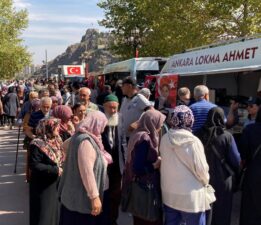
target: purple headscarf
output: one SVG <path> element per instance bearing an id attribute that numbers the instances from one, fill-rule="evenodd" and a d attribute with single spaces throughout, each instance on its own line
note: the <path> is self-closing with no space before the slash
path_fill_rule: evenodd
<path id="1" fill-rule="evenodd" d="M 152 148 L 156 151 L 158 151 L 159 138 L 158 129 L 160 129 L 161 128 L 166 117 L 166 116 L 157 110 L 147 110 L 141 117 L 138 123 L 138 127 L 133 133 L 129 141 L 128 148 L 128 159 L 126 160 L 130 161 L 131 159 L 131 153 L 133 150 L 136 144 L 137 143 L 144 140 L 148 140 L 150 143 Z"/>
<path id="2" fill-rule="evenodd" d="M 192 112 L 190 108 L 184 105 L 181 105 L 174 108 L 173 112 L 171 112 L 169 116 L 168 121 L 169 126 L 173 129 L 185 129 L 191 131 L 194 121 L 194 117 Z"/>

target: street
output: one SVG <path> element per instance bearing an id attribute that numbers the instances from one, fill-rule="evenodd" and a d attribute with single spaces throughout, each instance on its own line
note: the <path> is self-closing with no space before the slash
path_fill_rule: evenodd
<path id="1" fill-rule="evenodd" d="M 19 146 L 18 162 L 17 167 L 17 174 L 14 173 L 14 169 L 16 149 L 18 133 L 17 127 L 12 130 L 5 130 L 1 127 L 0 132 L 0 200 L 0 225 L 29 225 L 29 185 L 25 181 L 25 156 L 26 152 L 22 148 L 22 138 L 21 138 Z M 238 225 L 239 216 L 240 198 L 240 193 L 236 193 L 234 200 L 233 209 L 231 225 Z M 120 216 L 118 222 L 119 225 L 131 225 L 132 221 L 131 216 L 125 213 L 120 213 Z"/>

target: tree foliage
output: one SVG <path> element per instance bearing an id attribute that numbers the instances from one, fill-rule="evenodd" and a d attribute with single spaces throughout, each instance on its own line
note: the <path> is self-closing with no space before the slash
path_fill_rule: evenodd
<path id="1" fill-rule="evenodd" d="M 23 46 L 23 41 L 20 37 L 22 31 L 27 27 L 28 23 L 28 15 L 26 10 L 22 10 L 18 11 L 14 8 L 12 0 L 1 0 L 0 3 L 0 79 L 6 78 L 10 78 L 14 77 L 16 73 L 20 72 L 24 67 L 30 63 L 31 57 L 27 50 L 25 46 Z"/>
<path id="2" fill-rule="evenodd" d="M 99 23 L 109 29 L 115 36 L 113 47 L 114 52 L 125 58 L 133 56 L 133 50 L 135 43 L 129 41 L 132 35 L 131 31 L 138 28 L 140 34 L 135 38 L 138 39 L 140 56 L 168 56 L 185 50 L 186 49 L 200 46 L 223 40 L 257 34 L 261 31 L 261 0 L 196 0 L 192 1 L 188 0 L 115 0 L 103 0 L 98 5 L 105 11 L 105 18 Z"/>

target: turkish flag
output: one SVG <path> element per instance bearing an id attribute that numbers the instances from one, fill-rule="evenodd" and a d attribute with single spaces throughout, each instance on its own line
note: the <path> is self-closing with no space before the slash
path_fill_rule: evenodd
<path id="1" fill-rule="evenodd" d="M 81 75 L 81 68 L 79 67 L 73 66 L 69 66 L 71 67 L 67 67 L 68 76 L 69 75 Z"/>

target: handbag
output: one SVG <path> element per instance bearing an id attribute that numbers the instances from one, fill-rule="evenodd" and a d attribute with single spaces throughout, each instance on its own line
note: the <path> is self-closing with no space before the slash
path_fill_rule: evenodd
<path id="1" fill-rule="evenodd" d="M 228 187 L 228 189 L 234 191 L 232 192 L 236 192 L 240 189 L 238 187 L 239 185 L 239 181 L 238 176 L 228 164 L 226 161 L 226 159 L 219 154 L 221 153 L 219 153 L 214 145 L 211 146 L 211 147 L 214 153 L 219 160 L 220 160 L 221 164 L 225 170 L 226 170 L 229 175 L 225 180 L 225 182 Z"/>
<path id="2" fill-rule="evenodd" d="M 155 221 L 161 218 L 162 212 L 162 207 L 161 194 L 158 192 L 153 184 L 143 184 L 136 180 L 134 180 L 128 186 L 124 191 L 123 189 L 121 204 L 123 213 L 124 212 L 128 212 L 135 216 L 148 221 Z"/>

